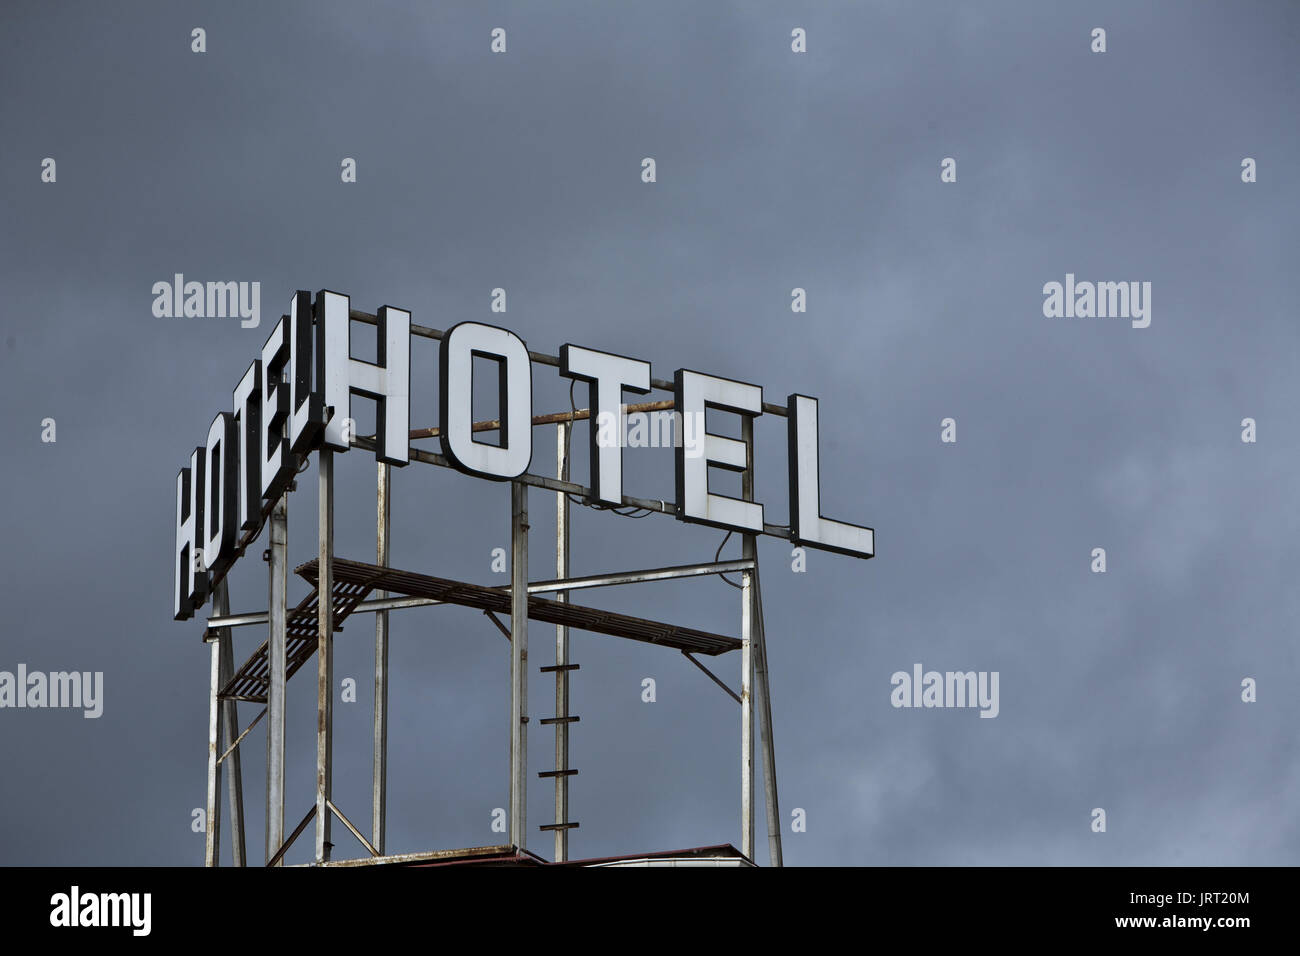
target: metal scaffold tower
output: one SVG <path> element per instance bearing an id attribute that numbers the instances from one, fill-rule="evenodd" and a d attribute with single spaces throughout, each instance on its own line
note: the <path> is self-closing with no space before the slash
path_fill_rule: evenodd
<path id="1" fill-rule="evenodd" d="M 375 559 L 373 563 L 337 557 L 334 539 L 335 452 L 326 446 L 315 450 L 318 467 L 317 555 L 294 569 L 311 589 L 295 606 L 288 605 L 288 486 L 262 517 L 270 526 L 268 610 L 233 614 L 224 577 L 212 590 L 212 609 L 204 635 L 211 652 L 208 739 L 206 865 L 219 865 L 222 822 L 222 776 L 226 776 L 234 864 L 247 865 L 240 746 L 265 718 L 267 739 L 265 865 L 282 866 L 286 853 L 313 822 L 315 864 L 518 857 L 529 853 L 526 822 L 529 665 L 528 620 L 555 625 L 554 663 L 539 668 L 554 678 L 554 713 L 539 720 L 554 733 L 554 766 L 537 772 L 554 783 L 554 818 L 538 828 L 554 836 L 553 862 L 570 861 L 570 834 L 580 823 L 570 818 L 569 787 L 578 770 L 571 765 L 570 728 L 581 719 L 570 709 L 570 684 L 580 666 L 570 658 L 570 633 L 573 629 L 675 649 L 733 698 L 740 706 L 740 853 L 755 860 L 755 717 L 759 728 L 770 864 L 781 866 L 782 854 L 770 695 L 757 546 L 760 533 L 789 540 L 789 528 L 771 525 L 741 536 L 741 558 L 573 577 L 570 573 L 570 507 L 595 501 L 593 489 L 570 480 L 570 454 L 573 423 L 595 418 L 589 408 L 531 417 L 532 428 L 555 427 L 555 476 L 525 473 L 510 481 L 511 559 L 509 586 L 484 586 L 390 567 L 392 494 L 390 464 L 377 463 Z M 447 604 L 479 609 L 508 640 L 510 681 L 508 845 L 392 855 L 386 841 L 387 754 L 389 721 L 389 615 L 397 610 Z M 365 834 L 333 801 L 333 639 L 345 620 L 361 612 L 375 615 L 372 803 L 369 833 Z M 739 575 L 739 637 L 574 604 L 576 593 L 597 588 L 727 574 Z M 315 799 L 290 833 L 285 833 L 285 686 L 315 655 L 316 663 L 317 722 Z M 554 495 L 556 511 L 555 578 L 529 581 L 529 494 L 535 490 Z M 333 860 L 332 823 L 336 818 L 370 854 L 359 861 Z M 265 626 L 268 636 L 236 670 L 234 665 L 232 629 Z M 740 685 L 737 693 L 700 659 L 739 651 Z M 741 470 L 742 500 L 753 502 L 753 420 L 747 417 L 740 424 L 749 466 Z M 674 503 L 623 495 L 623 507 L 676 515 Z M 443 454 L 411 446 L 411 460 L 442 467 L 454 466 Z M 673 400 L 623 406 L 623 411 L 672 411 Z M 240 730 L 238 703 L 261 705 L 256 717 Z M 411 442 L 440 437 L 437 427 L 410 429 Z M 376 451 L 377 436 L 353 436 L 350 447 Z M 475 433 L 502 429 L 501 421 L 474 422 Z M 411 334 L 441 339 L 443 332 L 411 325 Z M 376 325 L 378 317 L 352 310 L 350 320 Z M 529 353 L 534 363 L 558 365 L 556 356 Z M 763 402 L 763 411 L 785 417 L 788 408 Z M 240 548 L 250 545 L 261 527 L 240 534 Z M 652 387 L 671 390 L 674 383 L 656 379 Z"/>

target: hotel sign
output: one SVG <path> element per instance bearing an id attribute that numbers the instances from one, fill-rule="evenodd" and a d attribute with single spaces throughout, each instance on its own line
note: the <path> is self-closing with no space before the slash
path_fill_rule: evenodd
<path id="1" fill-rule="evenodd" d="M 298 460 L 323 447 L 345 453 L 352 445 L 352 395 L 376 401 L 376 458 L 400 467 L 410 463 L 411 313 L 385 305 L 377 315 L 377 351 L 375 363 L 351 358 L 350 298 L 335 292 L 299 292 L 234 390 L 231 410 L 217 413 L 205 440 L 177 476 L 174 576 L 174 618 L 189 619 L 247 546 L 296 473 Z M 528 472 L 533 450 L 532 358 L 524 342 L 510 330 L 476 322 L 463 322 L 442 333 L 439 349 L 440 450 L 450 464 L 466 474 L 497 481 L 516 479 Z M 764 532 L 764 504 L 710 492 L 709 467 L 745 473 L 751 465 L 747 443 L 704 430 L 704 410 L 715 409 L 753 418 L 764 413 L 762 387 L 681 368 L 672 377 L 676 421 L 700 423 L 697 443 L 675 442 L 676 518 L 742 533 Z M 559 375 L 589 385 L 591 417 L 589 501 L 622 506 L 622 441 L 600 441 L 597 421 L 622 421 L 624 393 L 644 394 L 652 390 L 650 362 L 573 345 L 560 348 Z M 795 544 L 868 559 L 874 555 L 874 530 L 823 517 L 819 507 L 818 400 L 794 393 L 787 400 L 790 538 Z M 498 443 L 476 439 L 471 413 L 476 357 L 496 364 L 500 422 Z"/>

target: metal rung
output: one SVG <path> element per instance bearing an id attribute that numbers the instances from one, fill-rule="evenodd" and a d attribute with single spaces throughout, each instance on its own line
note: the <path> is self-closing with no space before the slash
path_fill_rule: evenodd
<path id="1" fill-rule="evenodd" d="M 542 718 L 539 722 L 543 725 L 549 725 L 554 724 L 579 722 L 580 716 L 565 716 L 559 717 Z"/>
<path id="2" fill-rule="evenodd" d="M 543 778 L 550 777 L 556 777 L 578 775 L 578 769 L 568 769 L 566 770 L 555 770 L 538 772 L 538 776 Z"/>
<path id="3" fill-rule="evenodd" d="M 580 664 L 564 664 L 560 665 L 554 665 L 544 666 L 539 669 L 543 673 L 548 673 L 560 671 L 572 671 L 580 669 Z"/>
<path id="4" fill-rule="evenodd" d="M 538 826 L 541 831 L 553 831 L 575 829 L 581 825 L 577 822 L 565 822 L 557 824 L 549 824 Z"/>

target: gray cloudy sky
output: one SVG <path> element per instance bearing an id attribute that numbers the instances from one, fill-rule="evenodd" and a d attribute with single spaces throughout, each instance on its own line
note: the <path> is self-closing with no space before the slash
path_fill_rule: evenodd
<path id="1" fill-rule="evenodd" d="M 200 621 L 171 622 L 173 483 L 297 288 L 345 291 L 356 308 L 405 307 L 425 326 L 495 320 L 547 353 L 568 341 L 650 360 L 660 378 L 683 366 L 821 398 L 824 512 L 876 528 L 878 557 L 870 563 L 811 551 L 806 574 L 791 574 L 788 544 L 761 541 L 787 863 L 796 864 L 1297 864 L 1296 527 L 1294 399 L 1300 13 L 1289 3 L 125 3 L 7 3 L 0 7 L 0 277 L 3 283 L 0 669 L 104 671 L 105 712 L 0 710 L 0 864 L 192 864 L 203 860 L 190 812 L 204 803 L 208 660 Z M 739 842 L 739 710 L 675 653 L 584 633 L 574 637 L 574 857 Z M 508 645 L 477 612 L 429 607 L 393 615 L 390 850 L 493 844 L 490 812 L 507 800 Z M 490 549 L 508 544 L 508 488 L 415 463 L 395 476 L 394 565 L 491 584 Z M 575 515 L 574 574 L 710 559 L 722 535 L 655 515 L 639 522 L 583 510 Z M 336 676 L 358 678 L 360 701 L 336 706 L 336 803 L 355 821 L 369 820 L 371 618 L 356 617 L 337 638 Z M 712 579 L 589 595 L 597 605 L 736 633 L 738 593 Z M 891 707 L 891 673 L 924 668 L 1000 672 L 1000 715 Z M 180 272 L 190 279 L 260 281 L 263 321 L 154 318 L 151 286 Z M 1044 318 L 1042 286 L 1066 277 L 1152 283 L 1152 321 Z M 338 554 L 373 558 L 373 458 L 357 450 L 338 458 Z M 532 670 L 530 845 L 549 856 L 550 785 L 531 773 L 552 766 L 551 679 Z M 290 682 L 288 827 L 313 801 L 314 681 Z M 786 521 L 784 422 L 759 419 L 758 490 L 773 521 Z M 261 858 L 264 734 L 255 730 L 245 756 L 250 853 Z M 673 496 L 668 452 L 628 451 L 630 493 Z M 413 342 L 413 424 L 436 422 L 434 343 Z M 314 552 L 315 468 L 290 502 L 291 564 Z M 230 578 L 235 610 L 265 608 L 264 538 Z M 553 497 L 533 492 L 535 578 L 552 576 Z M 535 369 L 538 411 L 568 404 L 557 373 Z M 533 667 L 550 663 L 553 628 L 532 627 Z M 536 429 L 535 469 L 551 467 L 554 431 Z M 509 313 L 489 313 L 489 291 L 507 288 Z M 240 661 L 262 636 L 246 628 L 235 636 Z M 341 158 L 357 159 L 358 182 L 340 183 Z M 789 834 L 791 809 L 806 809 L 807 833 Z M 807 29 L 808 53 L 790 52 L 792 28 Z M 1258 703 L 1241 702 L 1242 678 L 1258 679 Z M 791 288 L 807 289 L 808 312 L 791 313 Z M 942 158 L 957 159 L 957 183 L 940 183 Z M 1242 157 L 1258 161 L 1258 183 L 1241 182 Z M 1242 418 L 1258 421 L 1258 443 L 1241 442 Z M 207 29 L 207 53 L 190 52 L 194 26 Z M 488 51 L 496 27 L 507 29 L 508 53 Z M 40 182 L 42 158 L 57 160 L 57 183 Z M 1107 833 L 1090 832 L 1092 808 L 1107 810 Z M 658 182 L 640 182 L 644 156 L 656 158 Z M 945 417 L 957 419 L 958 442 L 939 442 Z M 1107 549 L 1107 573 L 1089 572 L 1095 547 Z M 1089 52 L 1096 26 L 1107 29 L 1107 53 Z M 336 826 L 337 856 L 361 852 Z M 645 676 L 657 679 L 657 703 L 639 698 Z M 57 420 L 57 442 L 40 441 L 45 417 Z M 735 685 L 738 658 L 713 663 Z"/>

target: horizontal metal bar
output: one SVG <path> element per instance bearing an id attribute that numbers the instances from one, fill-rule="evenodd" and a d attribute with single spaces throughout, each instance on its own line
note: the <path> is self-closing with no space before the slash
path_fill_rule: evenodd
<path id="1" fill-rule="evenodd" d="M 410 334 L 437 340 L 441 340 L 445 336 L 445 331 L 412 323 L 410 327 Z M 532 362 L 553 367 L 559 367 L 560 363 L 557 356 L 529 350 L 529 357 Z M 371 325 L 378 325 L 378 319 L 376 315 L 351 308 L 349 319 Z M 788 409 L 776 403 L 762 402 L 763 412 L 784 417 L 788 415 Z M 650 383 L 652 388 L 664 391 L 675 391 L 675 383 L 669 379 L 651 378 Z"/>
<path id="2" fill-rule="evenodd" d="M 532 425 L 536 427 L 590 419 L 592 413 L 588 407 L 565 412 L 551 413 L 533 416 Z M 653 402 L 630 404 L 623 406 L 624 413 L 630 414 L 674 409 L 675 403 L 672 399 Z M 409 430 L 409 440 L 439 437 L 442 432 L 439 426 Z M 501 426 L 500 419 L 472 423 L 471 432 L 479 432 L 498 431 Z"/>
<path id="3" fill-rule="evenodd" d="M 514 480 L 532 486 L 556 492 L 574 494 L 584 498 L 590 497 L 590 489 L 580 484 L 525 472 Z M 649 499 L 625 494 L 622 498 L 623 507 L 634 507 L 665 514 L 677 516 L 676 504 L 660 499 Z M 448 468 L 455 468 L 444 455 L 411 447 L 410 456 L 413 460 Z M 791 532 L 788 527 L 764 522 L 762 534 L 785 540 L 791 540 Z M 374 452 L 376 448 L 374 439 L 356 435 L 352 440 L 351 446 Z"/>
<path id="4" fill-rule="evenodd" d="M 370 612 L 440 605 L 446 603 L 435 599 L 411 597 L 400 597 L 364 601 L 357 604 L 352 613 Z M 251 612 L 241 614 L 209 618 L 208 629 L 266 624 L 268 617 L 267 612 Z M 342 631 L 343 627 L 337 627 L 335 631 Z"/>
<path id="5" fill-rule="evenodd" d="M 656 581 L 733 572 L 751 569 L 755 563 L 747 558 L 731 561 L 677 566 L 566 579 L 556 579 L 531 583 L 527 590 L 531 594 Z M 352 613 L 370 612 L 439 605 L 445 603 L 434 599 L 413 597 L 398 597 L 364 601 L 357 604 Z M 225 627 L 249 626 L 268 623 L 267 612 L 251 612 L 234 615 L 216 616 L 209 618 L 207 625 L 209 630 Z M 509 585 L 501 585 L 496 590 L 508 590 Z"/>
<path id="6" fill-rule="evenodd" d="M 445 334 L 443 330 L 423 326 L 412 323 L 410 327 L 410 334 L 437 340 L 441 340 Z M 350 308 L 349 316 L 351 320 L 373 325 L 378 325 L 378 317 L 374 314 Z"/>
<path id="7" fill-rule="evenodd" d="M 599 634 L 692 651 L 713 656 L 741 648 L 741 640 L 717 633 L 549 599 L 542 595 L 526 595 L 528 602 L 528 617 L 539 622 L 562 625 Z M 342 585 L 382 591 L 397 595 L 435 599 L 449 603 L 507 615 L 512 611 L 512 594 L 517 598 L 523 591 L 476 584 L 335 557 L 332 563 L 333 579 Z M 317 560 L 313 560 L 296 567 L 295 572 L 314 587 L 318 579 Z M 364 595 L 356 593 L 357 602 Z"/>
<path id="8" fill-rule="evenodd" d="M 268 613 L 264 612 L 253 612 L 234 615 L 215 616 L 208 619 L 208 629 L 213 629 L 225 627 L 236 627 L 268 623 Z"/>
<path id="9" fill-rule="evenodd" d="M 372 612 L 439 605 L 446 603 L 434 599 L 410 597 L 395 597 L 361 602 L 354 608 L 353 613 Z"/>
<path id="10" fill-rule="evenodd" d="M 730 561 L 666 567 L 601 575 L 595 575 L 530 583 L 527 590 L 530 594 L 637 583 L 725 573 L 751 569 L 755 563 L 750 558 Z"/>

